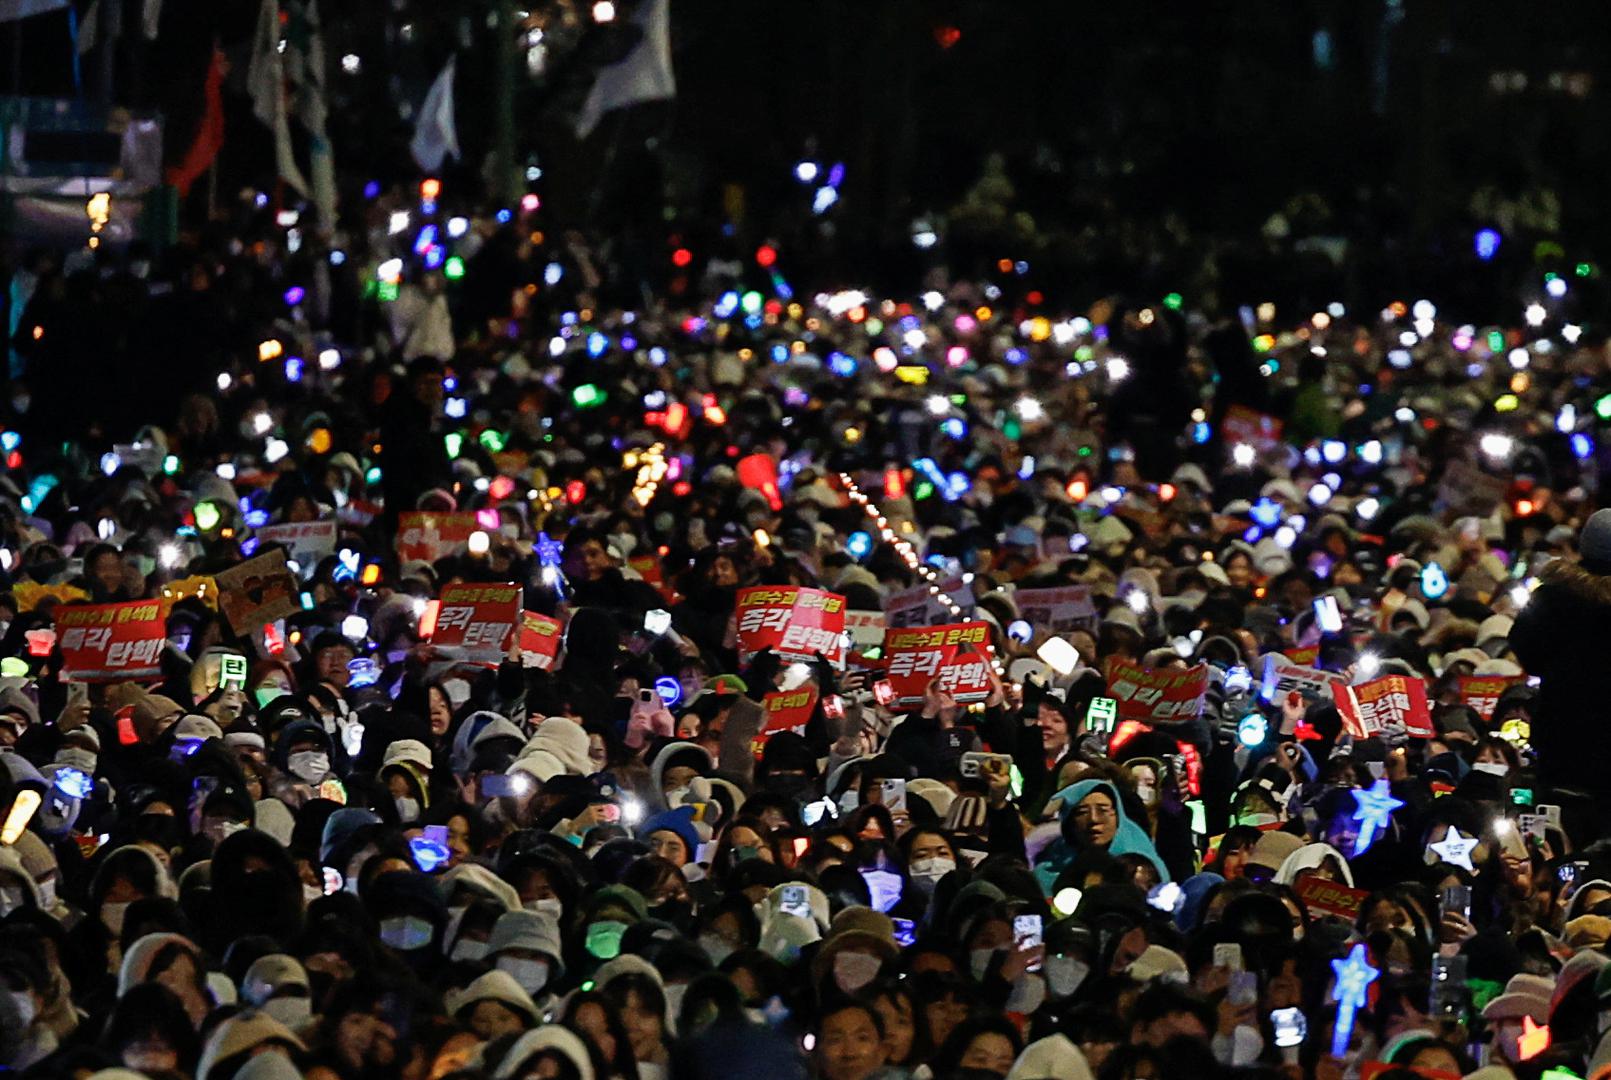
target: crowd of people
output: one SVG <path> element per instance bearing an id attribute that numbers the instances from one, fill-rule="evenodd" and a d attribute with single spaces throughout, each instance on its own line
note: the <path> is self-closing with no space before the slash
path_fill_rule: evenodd
<path id="1" fill-rule="evenodd" d="M 12 366 L 0 494 L 0 1062 L 22 1077 L 181 1080 L 648 1080 L 719 1075 L 899 1080 L 1611 1075 L 1611 859 L 1602 659 L 1611 640 L 1611 510 L 1595 512 L 1611 392 L 1604 337 L 1572 322 L 1571 273 L 1544 275 L 1508 326 L 1461 326 L 1415 296 L 1372 310 L 1198 312 L 1183 296 L 1103 299 L 1082 312 L 1052 311 L 1021 262 L 966 282 L 935 276 L 904 297 L 793 289 L 786 251 L 672 252 L 673 277 L 642 300 L 579 235 L 543 236 L 538 205 L 452 217 L 435 192 L 375 193 L 352 235 L 298 238 L 294 221 L 145 260 L 107 252 L 31 262 L 12 279 Z M 855 624 L 806 655 L 756 640 L 740 599 L 820 588 Z M 521 617 L 563 635 L 556 652 L 503 624 L 492 654 L 443 643 L 446 590 L 513 584 Z M 895 631 L 980 623 L 980 646 L 913 672 Z M 263 622 L 231 618 L 287 576 L 290 601 Z M 89 340 L 120 320 L 140 334 Z"/>

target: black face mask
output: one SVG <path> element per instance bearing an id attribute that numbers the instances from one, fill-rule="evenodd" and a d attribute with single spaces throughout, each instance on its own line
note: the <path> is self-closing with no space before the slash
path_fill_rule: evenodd
<path id="1" fill-rule="evenodd" d="M 804 802 L 814 794 L 814 778 L 803 775 L 787 774 L 769 777 L 765 785 L 766 789 L 786 798 Z"/>

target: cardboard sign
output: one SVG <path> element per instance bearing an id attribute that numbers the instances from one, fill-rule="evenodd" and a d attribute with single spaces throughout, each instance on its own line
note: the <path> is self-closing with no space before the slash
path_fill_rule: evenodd
<path id="1" fill-rule="evenodd" d="M 845 618 L 845 597 L 818 589 L 769 586 L 757 586 L 739 590 L 736 601 L 737 639 L 740 656 L 744 660 L 768 646 L 784 660 L 811 662 L 820 651 L 831 663 L 842 664 L 844 659 L 843 634 Z"/>
<path id="2" fill-rule="evenodd" d="M 1267 654 L 1263 659 L 1263 673 L 1260 694 L 1267 701 L 1284 700 L 1289 693 L 1297 692 L 1307 701 L 1331 698 L 1333 685 L 1346 684 L 1346 678 L 1339 674 L 1297 664 L 1278 654 Z"/>
<path id="3" fill-rule="evenodd" d="M 1424 683 L 1421 679 L 1395 675 L 1388 675 L 1357 686 L 1334 685 L 1332 689 L 1334 699 L 1347 731 L 1356 738 L 1363 739 L 1373 737 L 1389 724 L 1402 723 L 1410 735 L 1416 737 L 1431 737 L 1434 733 L 1430 719 Z"/>
<path id="4" fill-rule="evenodd" d="M 563 625 L 560 620 L 526 610 L 522 613 L 520 636 L 523 665 L 541 670 L 551 670 L 555 664 L 563 639 Z"/>
<path id="5" fill-rule="evenodd" d="M 214 575 L 214 579 L 219 590 L 219 606 L 235 633 L 242 635 L 255 631 L 265 624 L 288 616 L 302 610 L 298 600 L 299 586 L 286 565 L 286 553 L 276 548 Z"/>
<path id="6" fill-rule="evenodd" d="M 433 563 L 458 551 L 479 527 L 474 513 L 440 513 L 420 511 L 411 511 L 400 514 L 395 548 L 402 562 L 421 560 Z"/>
<path id="7" fill-rule="evenodd" d="M 940 691 L 951 695 L 958 703 L 965 704 L 985 700 L 991 694 L 989 624 L 980 620 L 966 623 L 918 628 L 888 628 L 884 640 L 884 660 L 887 666 L 886 677 L 896 694 L 894 706 L 904 708 L 923 703 L 926 687 L 936 681 Z"/>
<path id="8" fill-rule="evenodd" d="M 1091 588 L 1087 584 L 1051 588 L 1018 590 L 1012 595 L 1020 616 L 1036 629 L 1056 635 L 1080 629 L 1094 630 L 1098 622 L 1097 613 L 1091 600 Z"/>
<path id="9" fill-rule="evenodd" d="M 319 561 L 334 553 L 337 536 L 337 523 L 333 521 L 312 522 L 266 525 L 253 530 L 262 544 L 280 544 L 287 548 L 289 560 L 297 562 L 304 579 L 311 576 Z"/>
<path id="10" fill-rule="evenodd" d="M 794 690 L 766 694 L 763 699 L 764 720 L 760 733 L 767 735 L 780 731 L 803 727 L 807 724 L 817 704 L 818 694 L 814 688 L 804 687 Z"/>
<path id="11" fill-rule="evenodd" d="M 440 598 L 441 604 L 430 640 L 432 646 L 452 658 L 469 661 L 498 663 L 504 657 L 520 611 L 522 588 L 516 584 L 480 584 L 456 583 L 443 587 Z"/>
<path id="12" fill-rule="evenodd" d="M 882 645 L 886 624 L 885 614 L 881 611 L 852 610 L 845 611 L 845 630 L 850 636 L 852 645 L 858 652 Z"/>
<path id="13" fill-rule="evenodd" d="M 932 586 L 925 584 L 891 594 L 883 605 L 889 627 L 929 626 L 942 624 L 953 617 L 949 609 L 930 590 Z M 975 602 L 970 588 L 959 576 L 946 579 L 938 583 L 939 593 L 947 596 L 966 613 L 971 613 Z"/>
<path id="14" fill-rule="evenodd" d="M 1525 676 L 1464 676 L 1459 679 L 1459 690 L 1462 703 L 1474 709 L 1485 722 L 1492 718 L 1499 698 L 1509 687 L 1525 681 Z"/>
<path id="15" fill-rule="evenodd" d="M 1232 405 L 1227 411 L 1222 422 L 1221 436 L 1226 444 L 1247 443 L 1262 453 L 1271 451 L 1282 444 L 1283 421 L 1275 417 L 1260 413 L 1244 405 Z"/>
<path id="16" fill-rule="evenodd" d="M 1362 904 L 1369 894 L 1367 890 L 1353 888 L 1341 882 L 1334 882 L 1312 874 L 1299 878 L 1293 885 L 1294 891 L 1311 914 L 1317 913 L 1337 916 L 1351 923 L 1356 921 Z"/>
<path id="17" fill-rule="evenodd" d="M 1187 669 L 1148 669 L 1116 659 L 1108 668 L 1109 696 L 1116 700 L 1120 720 L 1136 720 L 1149 723 L 1181 721 L 1200 715 L 1209 680 L 1206 663 Z"/>
<path id="18" fill-rule="evenodd" d="M 165 644 L 166 621 L 159 602 L 150 599 L 123 603 L 59 607 L 54 616 L 63 663 L 62 678 L 78 682 L 110 682 L 161 676 L 160 657 Z"/>

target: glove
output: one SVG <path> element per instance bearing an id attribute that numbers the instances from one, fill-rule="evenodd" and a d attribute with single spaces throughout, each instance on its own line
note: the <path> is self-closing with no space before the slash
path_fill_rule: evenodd
<path id="1" fill-rule="evenodd" d="M 766 693 L 774 692 L 776 680 L 782 669 L 781 660 L 769 646 L 762 649 L 752 657 L 749 667 L 745 670 L 743 677 L 746 687 L 746 696 L 757 702 L 762 701 Z"/>

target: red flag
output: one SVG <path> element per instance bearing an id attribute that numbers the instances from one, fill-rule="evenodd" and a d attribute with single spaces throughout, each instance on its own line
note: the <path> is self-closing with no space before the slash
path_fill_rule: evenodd
<path id="1" fill-rule="evenodd" d="M 225 57 L 223 51 L 215 46 L 204 84 L 204 111 L 198 126 L 195 138 L 181 163 L 168 169 L 166 175 L 167 182 L 175 186 L 182 197 L 187 195 L 192 184 L 211 167 L 224 142 L 224 116 L 221 89 L 225 73 Z"/>

